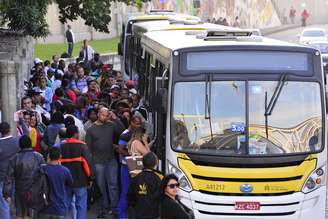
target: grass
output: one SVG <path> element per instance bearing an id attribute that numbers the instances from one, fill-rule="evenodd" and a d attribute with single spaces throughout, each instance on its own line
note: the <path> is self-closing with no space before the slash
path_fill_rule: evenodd
<path id="1" fill-rule="evenodd" d="M 56 54 L 60 56 L 63 52 L 67 52 L 67 44 L 65 43 L 57 43 L 55 44 L 36 44 L 34 48 L 34 56 L 39 58 L 44 61 L 47 60 L 51 60 L 52 56 Z M 117 45 L 119 41 L 119 37 L 103 40 L 97 40 L 89 41 L 90 46 L 91 45 L 95 52 L 102 54 L 104 53 L 117 52 Z M 81 49 L 82 42 L 78 42 L 74 44 L 73 56 L 76 57 L 79 55 L 80 47 Z"/>

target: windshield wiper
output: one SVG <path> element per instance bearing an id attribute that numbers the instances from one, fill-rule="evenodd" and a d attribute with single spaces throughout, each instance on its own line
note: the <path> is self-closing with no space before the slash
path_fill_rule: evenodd
<path id="1" fill-rule="evenodd" d="M 210 132 L 211 136 L 211 140 L 213 140 L 213 139 L 212 120 L 211 119 L 211 98 L 212 82 L 212 78 L 210 74 L 208 74 L 206 75 L 205 90 L 205 119 L 209 120 Z"/>
<path id="2" fill-rule="evenodd" d="M 269 104 L 267 104 L 267 92 L 265 92 L 265 114 L 264 112 L 265 120 L 265 125 L 266 137 L 268 140 L 268 116 L 272 115 L 272 112 L 276 104 L 281 92 L 283 87 L 285 84 L 287 80 L 287 74 L 283 74 L 280 78 L 280 79 L 269 102 Z"/>

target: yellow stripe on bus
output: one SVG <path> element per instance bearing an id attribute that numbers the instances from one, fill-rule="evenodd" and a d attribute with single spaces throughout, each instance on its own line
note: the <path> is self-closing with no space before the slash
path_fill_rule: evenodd
<path id="1" fill-rule="evenodd" d="M 186 175 L 191 183 L 194 190 L 202 190 L 211 192 L 234 193 L 242 193 L 239 188 L 243 184 L 252 184 L 254 188 L 253 193 L 276 193 L 296 191 L 301 191 L 303 185 L 308 177 L 315 168 L 317 159 L 312 156 L 310 156 L 299 165 L 297 166 L 278 167 L 270 168 L 241 168 L 215 167 L 195 165 L 191 160 L 187 160 L 187 156 L 180 153 L 178 156 L 178 160 L 179 166 Z M 291 179 L 289 180 L 284 180 L 284 178 Z M 266 182 L 260 182 L 264 179 Z M 259 183 L 255 180 L 259 179 Z M 297 178 L 294 181 L 293 177 Z M 241 180 L 245 178 L 245 181 Z M 268 179 L 274 179 L 271 181 Z"/>

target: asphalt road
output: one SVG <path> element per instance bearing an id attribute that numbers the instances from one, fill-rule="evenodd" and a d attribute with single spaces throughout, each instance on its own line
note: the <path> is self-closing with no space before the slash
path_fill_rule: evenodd
<path id="1" fill-rule="evenodd" d="M 297 35 L 301 33 L 304 28 L 304 27 L 300 27 L 298 28 L 291 29 L 284 31 L 275 33 L 267 36 L 268 37 L 272 38 L 289 42 L 294 43 L 298 43 L 298 39 Z M 319 25 L 313 25 L 305 27 L 306 28 L 309 27 L 317 27 L 324 28 L 327 32 L 328 34 L 328 24 L 323 24 Z"/>

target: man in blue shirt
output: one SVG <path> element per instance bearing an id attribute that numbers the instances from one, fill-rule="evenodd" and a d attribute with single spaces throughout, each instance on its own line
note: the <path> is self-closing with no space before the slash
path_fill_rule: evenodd
<path id="1" fill-rule="evenodd" d="M 46 219 L 62 219 L 66 218 L 67 213 L 69 205 L 68 200 L 68 192 L 72 185 L 73 181 L 72 176 L 69 170 L 64 166 L 60 164 L 61 153 L 59 148 L 55 147 L 51 147 L 49 150 L 49 156 L 50 160 L 46 166 L 45 169 L 48 179 L 50 189 L 49 204 L 47 207 L 40 212 L 41 218 Z"/>
<path id="2" fill-rule="evenodd" d="M 122 219 L 127 218 L 126 212 L 127 210 L 127 197 L 128 189 L 130 184 L 130 180 L 129 171 L 126 163 L 125 156 L 129 156 L 128 149 L 128 143 L 130 140 L 132 136 L 134 130 L 140 127 L 141 127 L 142 122 L 140 117 L 138 116 L 133 116 L 130 121 L 129 127 L 121 134 L 118 144 L 117 150 L 120 156 L 121 168 L 120 172 L 121 180 L 121 191 L 119 203 L 119 218 Z"/>
<path id="3" fill-rule="evenodd" d="M 88 77 L 84 74 L 84 70 L 82 66 L 78 66 L 77 69 L 77 78 L 71 82 L 71 89 L 77 94 L 82 94 L 87 93 L 88 89 Z"/>

